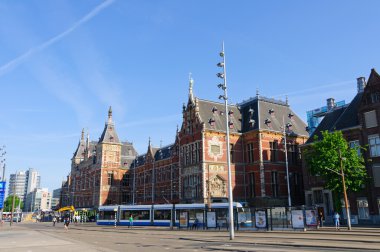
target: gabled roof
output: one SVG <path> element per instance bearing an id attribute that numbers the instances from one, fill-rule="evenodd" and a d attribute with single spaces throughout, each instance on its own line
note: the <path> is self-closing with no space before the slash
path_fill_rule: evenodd
<path id="1" fill-rule="evenodd" d="M 316 135 L 320 139 L 322 136 L 322 132 L 327 130 L 328 131 L 342 130 L 360 126 L 359 121 L 358 115 L 358 111 L 363 94 L 363 92 L 357 94 L 351 102 L 351 103 L 345 106 L 335 109 L 328 113 L 327 113 L 314 132 L 308 140 L 306 144 L 314 142 L 314 138 Z"/>
<path id="2" fill-rule="evenodd" d="M 367 86 L 375 85 L 380 83 L 380 76 L 374 68 L 370 70 L 372 71 L 371 72 L 367 82 Z"/>
<path id="3" fill-rule="evenodd" d="M 206 129 L 213 130 L 222 131 L 226 131 L 226 123 L 225 104 L 216 102 L 199 99 L 197 99 L 197 104 L 199 107 L 199 115 L 201 122 L 204 122 Z M 230 128 L 230 132 L 237 133 L 241 133 L 241 113 L 236 105 L 229 105 L 228 108 L 229 111 L 226 113 L 231 112 L 229 121 L 233 123 Z M 209 120 L 214 120 L 214 125 L 213 127 Z"/>
<path id="4" fill-rule="evenodd" d="M 102 142 L 109 143 L 120 143 L 120 141 L 116 132 L 113 121 L 112 120 L 112 109 L 110 106 L 108 114 L 108 120 L 105 125 L 104 129 L 101 136 L 99 140 L 99 143 L 104 143 Z"/>
<path id="5" fill-rule="evenodd" d="M 308 136 L 309 135 L 306 129 L 306 124 L 292 111 L 287 103 L 279 100 L 271 99 L 264 97 L 260 96 L 256 96 L 240 104 L 243 120 L 243 133 L 253 130 L 269 130 L 273 131 L 282 132 L 284 124 L 289 126 L 287 128 L 287 132 L 292 135 Z"/>

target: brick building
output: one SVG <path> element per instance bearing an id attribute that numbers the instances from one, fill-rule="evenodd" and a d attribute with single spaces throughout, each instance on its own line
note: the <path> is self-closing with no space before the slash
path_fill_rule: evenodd
<path id="1" fill-rule="evenodd" d="M 299 146 L 305 143 L 308 137 L 305 124 L 290 108 L 289 103 L 258 96 L 236 105 L 230 105 L 226 111 L 224 104 L 193 97 L 193 80 L 190 80 L 188 103 L 183 105 L 183 121 L 181 127 L 176 131 L 174 144 L 158 148 L 152 146 L 149 139 L 146 153 L 138 156 L 130 143 L 120 143 L 112 121 L 112 111 L 109 112 L 109 118 L 99 142 L 91 142 L 84 139 L 84 131 L 72 161 L 71 175 L 67 183 L 67 195 L 75 195 L 72 199 L 75 207 L 95 206 L 112 204 L 190 203 L 225 202 L 228 197 L 228 176 L 225 133 L 226 129 L 226 112 L 228 117 L 228 125 L 230 132 L 230 142 L 232 183 L 234 201 L 247 202 L 254 206 L 284 206 L 288 205 L 287 196 L 286 163 L 284 152 L 284 127 L 286 133 L 291 197 L 294 205 L 303 203 L 304 199 L 302 182 Z"/>
<path id="2" fill-rule="evenodd" d="M 72 158 L 71 171 L 67 181 L 62 185 L 62 206 L 69 205 L 73 205 L 77 208 L 85 208 L 98 207 L 99 205 L 122 204 L 126 204 L 130 202 L 129 174 L 128 171 L 130 165 L 135 158 L 137 154 L 132 144 L 128 142 L 121 142 L 118 137 L 112 117 L 112 111 L 110 107 L 108 114 L 108 118 L 101 136 L 98 141 L 90 141 L 89 136 L 85 139 L 83 129 L 78 146 Z"/>
<path id="3" fill-rule="evenodd" d="M 354 193 L 349 191 L 349 198 L 351 213 L 353 219 L 353 223 L 359 223 L 363 224 L 370 223 L 380 223 L 380 120 L 380 75 L 372 68 L 367 84 L 365 82 L 365 78 L 361 77 L 357 79 L 357 88 L 358 92 L 351 102 L 345 106 L 333 109 L 328 112 L 308 141 L 305 147 L 314 141 L 314 135 L 321 136 L 321 132 L 326 130 L 331 131 L 340 130 L 351 147 L 352 146 L 359 145 L 367 148 L 367 150 L 361 152 L 366 163 L 366 168 L 370 181 L 364 186 L 362 191 Z M 322 208 L 326 216 L 332 216 L 334 204 L 331 191 L 324 188 L 324 184 L 322 179 L 315 176 L 311 176 L 307 169 L 307 165 L 304 165 L 304 172 L 306 205 L 317 205 Z M 344 203 L 343 198 L 341 202 L 343 209 Z M 344 217 L 346 216 L 344 210 Z"/>

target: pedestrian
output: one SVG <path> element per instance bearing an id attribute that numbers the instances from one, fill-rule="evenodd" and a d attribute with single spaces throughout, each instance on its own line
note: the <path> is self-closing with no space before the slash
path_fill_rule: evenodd
<path id="1" fill-rule="evenodd" d="M 55 217 L 54 215 L 52 222 L 53 220 L 53 225 L 54 227 L 57 221 L 56 215 Z"/>
<path id="2" fill-rule="evenodd" d="M 319 227 L 323 227 L 323 212 L 321 211 L 319 211 L 318 220 L 319 218 Z"/>
<path id="3" fill-rule="evenodd" d="M 129 228 L 133 228 L 133 216 L 131 213 L 129 220 Z"/>
<path id="4" fill-rule="evenodd" d="M 334 222 L 336 229 L 336 230 L 340 230 L 340 216 L 338 212 L 335 212 L 334 217 L 333 215 Z"/>
<path id="5" fill-rule="evenodd" d="M 194 218 L 196 219 L 194 221 L 191 229 L 193 229 L 197 230 L 198 228 L 199 221 L 198 218 Z"/>
<path id="6" fill-rule="evenodd" d="M 70 220 L 67 216 L 64 221 L 64 227 L 66 232 L 69 228 L 68 229 L 70 222 Z"/>

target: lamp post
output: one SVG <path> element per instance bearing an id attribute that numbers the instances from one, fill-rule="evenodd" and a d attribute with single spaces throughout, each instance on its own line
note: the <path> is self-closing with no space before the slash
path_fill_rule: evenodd
<path id="1" fill-rule="evenodd" d="M 221 88 L 224 92 L 224 94 L 219 96 L 219 99 L 223 99 L 225 103 L 226 128 L 226 150 L 228 173 L 228 184 L 229 214 L 229 222 L 230 240 L 234 240 L 234 232 L 233 203 L 232 186 L 230 158 L 230 148 L 229 129 L 229 125 L 228 100 L 227 92 L 226 69 L 225 59 L 224 46 L 224 41 L 222 45 L 222 50 L 219 55 L 222 59 L 222 62 L 217 63 L 217 66 L 222 68 L 224 72 L 220 73 L 217 73 L 217 77 L 223 79 L 223 83 L 219 84 L 218 83 L 218 88 Z"/>
<path id="2" fill-rule="evenodd" d="M 351 230 L 351 225 L 350 212 L 348 206 L 348 201 L 345 182 L 345 177 L 343 169 L 343 160 L 340 148 L 339 150 L 340 166 L 342 181 L 344 197 L 346 213 L 347 213 L 347 218 L 348 230 Z"/>
<path id="3" fill-rule="evenodd" d="M 289 127 L 289 124 L 285 125 L 284 121 L 284 117 L 283 120 L 283 127 L 282 125 L 283 130 L 284 148 L 285 158 L 286 172 L 287 184 L 288 202 L 288 206 L 289 208 L 292 206 L 291 199 L 290 185 L 289 178 L 288 159 L 287 152 L 287 136 L 286 129 L 290 128 Z"/>
<path id="4" fill-rule="evenodd" d="M 343 192 L 344 196 L 345 207 L 347 215 L 347 222 L 348 230 L 350 230 L 352 229 L 351 225 L 351 221 L 349 208 L 348 203 L 347 191 L 345 183 L 345 176 L 343 168 L 343 162 L 345 159 L 342 155 L 340 148 L 338 151 L 339 152 L 340 168 L 340 173 L 332 169 L 326 167 L 324 168 L 339 175 L 342 179 Z"/>
<path id="5" fill-rule="evenodd" d="M 1 180 L 3 183 L 5 180 L 5 170 L 6 166 L 5 161 L 6 163 L 6 159 L 5 157 L 6 153 L 5 149 L 6 147 L 4 144 L 1 148 L 0 146 L 0 163 L 2 167 L 2 175 Z M 0 221 L 2 221 L 3 217 L 3 208 L 2 206 L 0 213 Z M 5 193 L 5 186 L 4 187 L 4 195 Z M 4 201 L 0 203 L 3 205 Z M 4 183 L 2 184 L 4 185 L 6 184 Z"/>

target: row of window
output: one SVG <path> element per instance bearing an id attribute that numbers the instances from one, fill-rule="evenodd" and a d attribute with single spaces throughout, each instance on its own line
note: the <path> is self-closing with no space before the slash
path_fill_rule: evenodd
<path id="1" fill-rule="evenodd" d="M 287 144 L 287 153 L 288 163 L 292 165 L 296 165 L 298 164 L 299 154 L 299 149 L 298 144 Z M 279 147 L 278 141 L 272 141 L 274 142 L 270 142 L 270 160 L 271 162 L 275 162 L 279 161 L 279 151 L 282 151 Z M 246 146 L 246 154 L 247 152 L 246 158 L 248 163 L 252 163 L 255 161 L 254 156 L 254 147 L 253 143 L 248 143 Z"/>
<path id="2" fill-rule="evenodd" d="M 182 146 L 181 149 L 181 164 L 185 166 L 188 165 L 196 164 L 200 162 L 201 153 L 200 142 L 196 142 L 194 143 Z"/>

